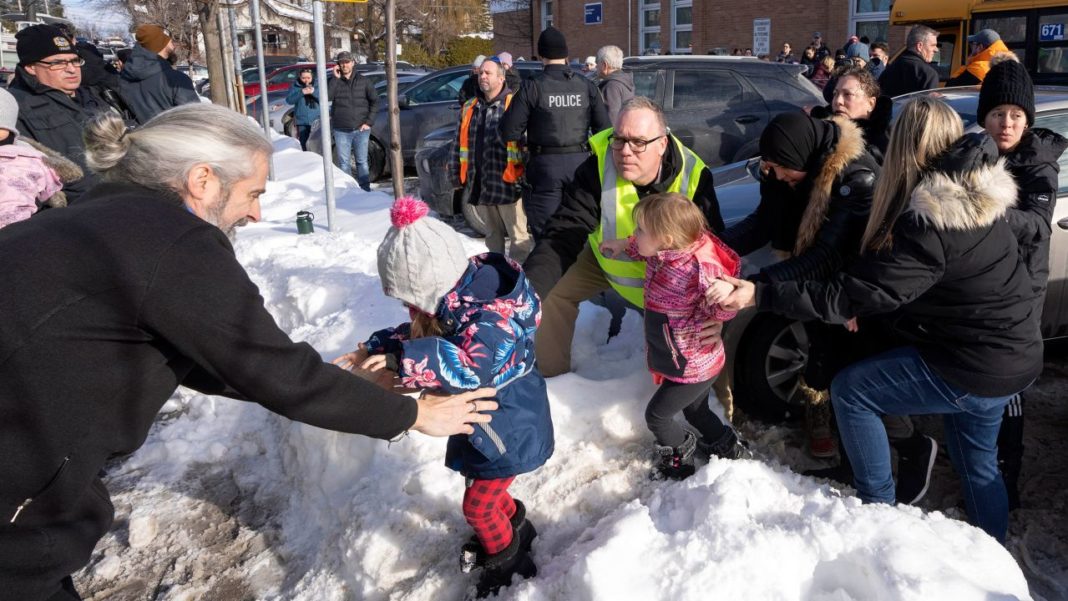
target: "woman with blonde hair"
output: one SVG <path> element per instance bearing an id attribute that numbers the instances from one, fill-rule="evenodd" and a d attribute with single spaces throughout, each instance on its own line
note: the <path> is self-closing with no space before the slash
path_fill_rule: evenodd
<path id="1" fill-rule="evenodd" d="M 905 345 L 854 364 L 840 372 L 831 384 L 831 397 L 846 452 L 852 462 L 858 496 L 866 502 L 894 503 L 895 495 L 888 440 L 879 415 L 944 414 L 946 448 L 962 482 L 969 520 L 1003 543 L 1008 521 L 1006 490 L 997 465 L 996 441 L 1004 407 L 1012 396 L 1027 387 L 1042 370 L 1042 343 L 1031 302 L 1031 281 L 1019 257 L 1018 246 L 1005 214 L 1016 201 L 1017 186 L 999 158 L 994 140 L 986 136 L 961 138 L 961 119 L 942 101 L 920 97 L 907 104 L 896 122 L 862 242 L 862 257 L 847 270 L 826 281 L 787 281 L 755 284 L 728 278 L 738 289 L 723 304 L 728 310 L 752 306 L 798 319 L 819 318 L 829 323 L 848 324 L 854 317 L 893 313 L 885 322 Z"/>

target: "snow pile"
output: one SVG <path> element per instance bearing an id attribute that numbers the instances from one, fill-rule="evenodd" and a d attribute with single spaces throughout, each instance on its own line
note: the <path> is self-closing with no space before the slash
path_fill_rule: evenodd
<path id="1" fill-rule="evenodd" d="M 503 591 L 501 597 L 528 600 L 866 599 L 1030 599 L 1025 579 L 1009 553 L 981 531 L 937 513 L 926 514 L 917 509 L 868 506 L 773 462 L 714 460 L 685 483 L 654 483 L 649 480 L 651 437 L 644 425 L 643 409 L 654 388 L 644 367 L 640 317 L 628 312 L 621 335 L 605 344 L 609 316 L 605 310 L 584 304 L 576 336 L 577 372 L 548 381 L 556 433 L 556 454 L 543 469 L 517 478 L 511 492 L 524 501 L 540 535 L 533 545 L 540 576 Z M 134 490 L 124 501 L 136 507 L 129 519 L 128 545 L 143 549 L 181 504 L 162 494 L 208 470 L 229 473 L 236 485 L 232 503 L 263 516 L 262 527 L 272 531 L 261 559 L 243 570 L 256 598 L 312 600 L 373 599 L 462 600 L 474 577 L 458 572 L 458 547 L 471 534 L 460 513 L 464 479 L 442 466 L 445 441 L 415 434 L 395 444 L 335 433 L 286 421 L 255 405 L 179 391 L 143 449 L 119 467 L 112 478 L 138 477 Z M 320 157 L 289 148 L 275 155 L 276 176 L 264 198 L 264 221 L 241 230 L 236 251 L 281 326 L 295 339 L 309 342 L 329 360 L 351 349 L 374 329 L 399 323 L 407 316 L 400 303 L 383 296 L 376 277 L 375 249 L 388 226 L 389 195 L 360 192 L 353 181 L 337 172 L 339 232 L 326 233 Z M 298 237 L 294 221 L 298 209 L 317 212 L 317 233 Z M 198 598 L 205 590 L 203 581 L 171 585 L 167 599 Z M 92 569 L 119 571 L 119 556 L 110 552 Z M 159 548 L 159 555 L 177 554 L 174 548 Z M 485 248 L 472 239 L 471 253 Z"/>

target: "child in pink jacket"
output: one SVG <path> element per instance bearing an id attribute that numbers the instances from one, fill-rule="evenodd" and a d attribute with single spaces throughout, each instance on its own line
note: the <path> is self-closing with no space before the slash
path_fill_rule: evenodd
<path id="1" fill-rule="evenodd" d="M 56 206 L 66 206 L 66 200 L 62 190 L 63 182 L 59 173 L 74 170 L 65 180 L 70 181 L 81 178 L 81 170 L 72 162 L 46 149 L 41 149 L 19 139 L 16 124 L 18 116 L 18 105 L 13 96 L 4 89 L 0 89 L 0 228 L 28 218 L 36 212 L 41 205 Z"/>
<path id="2" fill-rule="evenodd" d="M 694 455 L 699 446 L 703 453 L 734 459 L 747 452 L 733 429 L 722 423 L 708 406 L 709 392 L 725 361 L 723 343 L 701 344 L 700 329 L 710 319 L 725 321 L 734 317 L 735 313 L 724 310 L 706 299 L 708 289 L 723 285 L 722 295 L 729 294 L 733 287 L 717 279 L 723 274 L 738 276 L 741 262 L 739 256 L 710 233 L 703 213 L 690 199 L 679 193 L 663 193 L 644 197 L 634 208 L 635 233 L 628 241 L 603 242 L 601 249 L 608 256 L 624 251 L 634 259 L 646 261 L 646 274 L 644 282 L 645 330 L 649 367 L 659 388 L 650 401 L 646 411 L 646 420 L 657 441 L 658 463 L 653 477 L 682 479 L 694 474 Z M 681 411 L 686 419 L 701 435 L 701 439 L 678 424 L 674 417 Z"/>

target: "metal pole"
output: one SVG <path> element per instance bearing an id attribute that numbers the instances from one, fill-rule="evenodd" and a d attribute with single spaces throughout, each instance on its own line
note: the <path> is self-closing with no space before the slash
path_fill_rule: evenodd
<path id="1" fill-rule="evenodd" d="M 224 82 L 226 90 L 227 105 L 233 110 L 240 112 L 240 108 L 237 105 L 232 84 L 232 76 L 228 68 L 227 60 L 225 28 L 221 8 L 217 11 L 216 18 L 219 37 L 220 50 L 223 67 Z"/>
<path id="2" fill-rule="evenodd" d="M 386 54 L 387 94 L 390 136 L 390 153 L 392 177 L 392 185 L 395 199 L 403 196 L 403 165 L 400 130 L 396 72 L 396 38 L 395 15 L 395 0 L 387 0 L 386 7 L 386 25 L 387 41 Z"/>
<path id="3" fill-rule="evenodd" d="M 267 84 L 263 50 L 262 33 L 259 8 L 259 0 L 250 0 L 251 14 L 254 28 L 258 67 L 261 108 L 261 122 L 268 140 L 271 140 L 269 117 L 269 104 L 267 96 Z M 269 163 L 269 179 L 274 181 L 273 159 Z"/>
<path id="4" fill-rule="evenodd" d="M 238 111 L 245 114 L 246 102 L 244 94 L 244 86 L 242 76 L 242 65 L 238 39 L 234 5 L 230 4 L 227 11 L 230 30 L 231 44 L 233 52 L 234 77 L 235 85 L 235 96 L 238 102 Z"/>
<path id="5" fill-rule="evenodd" d="M 327 224 L 329 231 L 334 232 L 335 202 L 333 174 L 333 151 L 331 141 L 326 62 L 325 39 L 323 21 L 323 7 L 322 0 L 315 0 L 313 4 L 313 21 L 317 75 L 317 81 L 319 92 L 320 126 L 322 156 L 324 168 L 324 189 L 327 205 Z"/>

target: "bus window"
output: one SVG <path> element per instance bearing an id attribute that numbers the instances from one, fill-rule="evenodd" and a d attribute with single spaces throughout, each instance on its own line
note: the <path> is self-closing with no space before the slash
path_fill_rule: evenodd
<path id="1" fill-rule="evenodd" d="M 1036 72 L 1041 73 L 1061 74 L 1068 73 L 1068 30 L 1068 13 L 1059 13 L 1055 14 L 1040 15 Z"/>
<path id="2" fill-rule="evenodd" d="M 932 61 L 932 65 L 938 70 L 940 82 L 950 79 L 956 45 L 956 40 L 957 36 L 953 34 L 943 34 L 938 36 L 938 48 Z"/>
<path id="3" fill-rule="evenodd" d="M 991 29 L 997 32 L 1005 44 L 1011 46 L 1017 43 L 1022 44 L 1026 42 L 1027 18 L 1026 14 L 1021 14 L 1010 16 L 984 16 L 976 14 L 973 21 L 972 32 L 976 32 L 985 29 Z"/>

